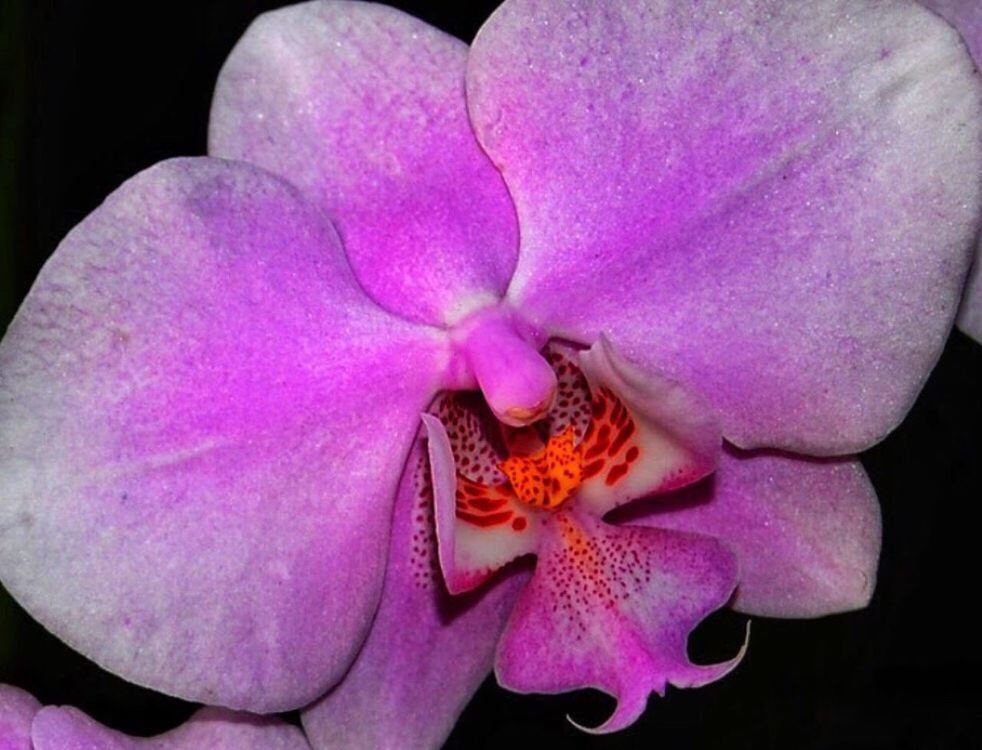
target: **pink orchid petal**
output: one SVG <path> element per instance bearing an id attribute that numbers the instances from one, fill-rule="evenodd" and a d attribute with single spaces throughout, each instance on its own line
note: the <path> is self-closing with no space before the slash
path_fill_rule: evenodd
<path id="1" fill-rule="evenodd" d="M 223 709 L 205 708 L 198 711 L 186 723 L 167 733 L 151 738 L 136 738 L 107 728 L 76 708 L 50 706 L 41 710 L 34 719 L 31 736 L 34 750 L 310 750 L 310 746 L 300 730 L 279 720 L 234 713 Z"/>
<path id="2" fill-rule="evenodd" d="M 314 746 L 338 750 L 371 748 L 375 750 L 439 747 L 476 688 L 491 669 L 495 645 L 519 590 L 529 578 L 523 570 L 498 577 L 490 587 L 470 596 L 450 596 L 446 591 L 438 564 L 433 524 L 433 499 L 425 444 L 419 439 L 409 460 L 396 503 L 387 573 L 380 608 L 364 646 L 344 680 L 319 702 L 303 713 L 303 724 Z"/>
<path id="3" fill-rule="evenodd" d="M 982 244 L 980 244 L 976 254 L 975 262 L 968 279 L 958 313 L 957 324 L 960 329 L 977 342 L 982 343 Z"/>
<path id="4" fill-rule="evenodd" d="M 434 330 L 409 324 L 376 308 L 356 286 L 331 225 L 292 186 L 253 166 L 210 159 L 183 159 L 161 163 L 127 182 L 65 239 L 36 282 L 0 348 L 0 574 L 13 596 L 49 629 L 104 667 L 132 681 L 191 700 L 261 711 L 284 710 L 311 702 L 343 674 L 367 631 L 382 585 L 391 503 L 405 454 L 447 355 Z"/>
<path id="5" fill-rule="evenodd" d="M 503 174 L 516 203 L 521 229 L 520 259 L 508 298 L 534 322 L 552 333 L 587 343 L 603 331 L 627 358 L 699 390 L 722 414 L 724 436 L 744 447 L 771 445 L 820 455 L 852 452 L 876 442 L 902 418 L 938 356 L 954 314 L 975 234 L 982 173 L 982 97 L 972 65 L 951 29 L 927 11 L 905 2 L 734 0 L 588 2 L 584 0 L 507 0 L 477 35 L 468 66 L 468 103 L 479 139 Z"/>
<path id="6" fill-rule="evenodd" d="M 599 688 L 619 701 L 615 712 L 596 732 L 608 732 L 626 727 L 642 714 L 651 691 L 663 694 L 669 682 L 678 687 L 694 687 L 716 680 L 734 667 L 743 653 L 725 663 L 706 666 L 692 665 L 685 654 L 688 634 L 703 618 L 726 603 L 736 583 L 735 558 L 716 540 L 671 531 L 610 526 L 585 513 L 562 512 L 554 516 L 543 534 L 534 578 L 520 596 L 500 642 L 496 662 L 497 679 L 506 688 L 520 692 L 560 692 L 586 687 Z"/>
<path id="7" fill-rule="evenodd" d="M 778 617 L 814 617 L 866 607 L 874 589 L 881 534 L 879 508 L 874 490 L 859 461 L 809 461 L 790 456 L 750 455 L 733 451 L 725 453 L 712 480 L 664 505 L 652 498 L 646 515 L 633 522 L 648 526 L 702 534 L 718 538 L 735 552 L 741 574 L 734 608 L 750 614 Z"/>
<path id="8" fill-rule="evenodd" d="M 957 29 L 968 46 L 978 67 L 982 66 L 982 3 L 977 0 L 921 0 L 922 4 L 941 15 Z M 982 343 L 982 243 L 977 247 L 975 262 L 967 283 L 958 313 L 957 324 L 961 330 L 978 342 Z"/>
<path id="9" fill-rule="evenodd" d="M 0 750 L 35 750 L 31 743 L 31 726 L 35 716 L 41 707 L 38 701 L 25 691 L 8 685 L 0 685 Z"/>
<path id="10" fill-rule="evenodd" d="M 423 414 L 423 420 L 428 440 L 428 449 L 432 475 L 436 537 L 438 542 L 438 561 L 448 590 L 455 595 L 476 588 L 497 570 L 518 557 L 535 552 L 540 543 L 539 525 L 541 516 L 518 500 L 511 491 L 501 493 L 503 506 L 483 516 L 489 523 L 478 524 L 467 521 L 458 511 L 458 479 L 452 449 L 445 429 L 440 420 L 429 414 Z"/>
<path id="11" fill-rule="evenodd" d="M 982 60 L 982 5 L 976 0 L 919 0 L 923 5 L 940 15 L 957 29 L 976 60 Z"/>
<path id="12" fill-rule="evenodd" d="M 578 506 L 588 508 L 598 517 L 627 501 L 653 493 L 666 492 L 696 481 L 715 470 L 721 447 L 720 430 L 712 411 L 678 384 L 655 373 L 643 373 L 619 356 L 606 338 L 602 337 L 592 348 L 580 353 L 578 362 L 590 385 L 594 402 L 594 427 L 584 443 L 584 473 L 595 472 L 580 488 L 576 500 Z M 597 396 L 607 387 L 626 408 L 626 412 Z M 608 438 L 600 442 L 590 438 L 605 426 L 611 427 Z M 622 426 L 608 422 L 611 416 L 622 416 Z M 598 415 L 598 407 L 605 403 L 606 414 Z M 598 463 L 603 469 L 590 469 Z"/>
<path id="13" fill-rule="evenodd" d="M 354 271 L 370 295 L 387 309 L 430 323 L 454 322 L 477 307 L 502 297 L 517 259 L 517 227 L 513 206 L 500 176 L 479 147 L 471 129 L 464 100 L 465 44 L 395 9 L 370 3 L 326 1 L 304 3 L 262 15 L 250 28 L 226 62 L 218 82 L 211 117 L 209 152 L 214 156 L 247 160 L 282 175 L 300 187 L 336 221 Z"/>

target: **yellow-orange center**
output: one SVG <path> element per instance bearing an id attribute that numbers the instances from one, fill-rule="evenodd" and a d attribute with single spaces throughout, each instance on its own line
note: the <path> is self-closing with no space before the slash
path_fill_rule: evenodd
<path id="1" fill-rule="evenodd" d="M 543 448 L 527 456 L 511 456 L 499 465 L 502 471 L 508 478 L 517 497 L 528 505 L 549 510 L 557 509 L 570 498 L 583 481 L 583 461 L 581 449 L 575 445 L 576 433 L 571 425 L 560 433 L 550 438 Z"/>

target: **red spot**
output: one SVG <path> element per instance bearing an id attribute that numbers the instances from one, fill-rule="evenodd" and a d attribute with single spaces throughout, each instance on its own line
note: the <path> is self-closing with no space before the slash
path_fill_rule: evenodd
<path id="1" fill-rule="evenodd" d="M 509 510 L 488 515 L 476 515 L 458 510 L 456 515 L 460 519 L 464 521 L 483 528 L 487 528 L 500 525 L 506 522 L 512 518 L 513 512 Z"/>
<path id="2" fill-rule="evenodd" d="M 588 460 L 592 459 L 602 454 L 607 448 L 609 444 L 610 430 L 609 425 L 604 424 L 599 430 L 597 434 L 596 443 L 584 453 L 584 458 Z"/>
<path id="3" fill-rule="evenodd" d="M 496 500 L 479 498 L 471 501 L 470 506 L 480 511 L 488 512 L 498 510 L 505 505 L 506 501 L 505 499 L 500 499 Z"/>
<path id="4" fill-rule="evenodd" d="M 639 450 L 637 446 L 632 446 L 627 452 L 625 456 L 626 463 L 632 463 L 637 460 L 640 454 Z"/>
<path id="5" fill-rule="evenodd" d="M 610 420 L 615 424 L 619 424 L 621 420 L 625 414 L 623 405 L 618 399 L 614 404 L 614 405 Z"/>
<path id="6" fill-rule="evenodd" d="M 612 456 L 616 455 L 635 431 L 635 426 L 633 421 L 629 421 L 619 432 L 608 450 L 608 455 Z"/>
<path id="7" fill-rule="evenodd" d="M 523 517 L 517 517 L 512 522 L 512 528 L 517 531 L 521 531 L 525 529 L 527 525 L 527 520 Z"/>
<path id="8" fill-rule="evenodd" d="M 584 481 L 598 474 L 603 468 L 605 464 L 605 460 L 599 459 L 583 467 L 582 474 L 582 478 Z"/>
<path id="9" fill-rule="evenodd" d="M 605 484 L 612 486 L 627 474 L 628 468 L 626 464 L 622 463 L 616 465 L 610 469 L 605 479 Z"/>
<path id="10" fill-rule="evenodd" d="M 598 399 L 594 401 L 592 410 L 594 419 L 598 420 L 602 418 L 606 410 L 606 402 L 602 398 L 598 398 Z"/>

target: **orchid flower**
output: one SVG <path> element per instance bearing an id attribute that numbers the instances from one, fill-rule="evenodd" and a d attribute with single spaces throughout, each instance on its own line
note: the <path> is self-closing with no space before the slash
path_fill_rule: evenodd
<path id="1" fill-rule="evenodd" d="M 978 66 L 982 60 L 982 4 L 974 0 L 921 0 L 924 5 L 938 13 L 952 24 L 961 34 Z M 976 251 L 976 256 L 965 291 L 957 319 L 957 326 L 976 341 L 982 343 L 982 269 L 982 243 Z"/>
<path id="2" fill-rule="evenodd" d="M 214 708 L 201 708 L 185 724 L 171 731 L 153 738 L 132 738 L 104 727 L 76 709 L 69 707 L 41 706 L 35 698 L 24 691 L 10 686 L 0 685 L 0 748 L 6 750 L 311 750 L 301 730 L 274 719 L 265 719 Z"/>
<path id="3" fill-rule="evenodd" d="M 206 157 L 164 161 L 129 180 L 66 237 L 38 279 L 0 347 L 0 578 L 24 607 L 66 642 L 122 677 L 186 699 L 261 713 L 299 708 L 312 747 L 437 746 L 491 667 L 503 685 L 525 693 L 599 687 L 619 702 L 600 732 L 625 727 L 643 711 L 650 693 L 705 684 L 733 668 L 741 655 L 713 666 L 689 662 L 686 637 L 701 619 L 726 603 L 755 616 L 812 617 L 864 606 L 872 594 L 880 535 L 876 497 L 854 454 L 876 443 L 903 418 L 942 348 L 969 265 L 982 189 L 982 89 L 953 30 L 913 2 L 814 1 L 506 0 L 469 47 L 400 12 L 375 4 L 319 0 L 260 16 L 232 53 L 217 81 Z M 534 572 L 511 561 L 535 555 Z"/>

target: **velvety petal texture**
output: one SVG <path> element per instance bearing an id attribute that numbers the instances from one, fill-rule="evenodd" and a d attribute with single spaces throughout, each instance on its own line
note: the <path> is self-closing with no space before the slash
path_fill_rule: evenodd
<path id="1" fill-rule="evenodd" d="M 286 182 L 250 165 L 203 158 L 166 161 L 129 180 L 67 237 L 47 264 L 0 347 L 0 577 L 14 596 L 50 630 L 108 669 L 140 684 L 192 700 L 263 712 L 293 708 L 313 701 L 344 673 L 367 630 L 381 591 L 392 502 L 408 448 L 448 356 L 441 334 L 384 313 L 365 297 L 349 271 L 335 233 L 323 215 Z"/>
<path id="2" fill-rule="evenodd" d="M 397 10 L 381 5 L 343 0 L 315 0 L 268 13 L 256 20 L 227 60 L 218 81 L 210 123 L 209 152 L 215 156 L 251 161 L 286 177 L 322 205 L 336 223 L 357 276 L 370 295 L 388 309 L 429 323 L 449 323 L 503 295 L 516 262 L 518 238 L 514 208 L 500 176 L 478 145 L 468 119 L 463 93 L 467 45 Z"/>
<path id="3" fill-rule="evenodd" d="M 978 67 L 982 64 L 982 4 L 977 0 L 921 0 L 922 4 L 938 13 L 952 24 L 959 32 L 968 46 Z M 957 320 L 958 327 L 977 341 L 982 343 L 982 243 L 977 249 L 975 263 L 966 285 Z"/>
<path id="4" fill-rule="evenodd" d="M 645 517 L 632 521 L 651 526 L 714 536 L 733 550 L 739 561 L 740 581 L 733 607 L 746 613 L 776 617 L 813 617 L 865 607 L 873 593 L 881 538 L 880 515 L 875 492 L 858 461 L 810 461 L 782 455 L 756 455 L 729 451 L 723 455 L 718 470 L 709 480 L 671 498 L 652 498 L 643 509 Z"/>
<path id="5" fill-rule="evenodd" d="M 736 561 L 723 545 L 709 538 L 654 529 L 620 528 L 606 524 L 586 513 L 563 511 L 550 518 L 543 530 L 534 577 L 521 595 L 500 643 L 496 661 L 497 680 L 506 688 L 521 692 L 559 692 L 594 686 L 618 699 L 614 714 L 596 731 L 605 732 L 625 728 L 642 714 L 652 690 L 663 694 L 669 682 L 678 687 L 694 687 L 716 680 L 734 667 L 743 653 L 726 663 L 708 666 L 692 665 L 685 654 L 688 634 L 703 618 L 726 603 L 736 582 Z"/>
<path id="6" fill-rule="evenodd" d="M 433 492 L 424 440 L 417 440 L 403 477 L 396 504 L 388 567 L 380 608 L 364 646 L 344 680 L 303 715 L 303 724 L 314 746 L 337 750 L 439 748 L 468 700 L 491 669 L 495 644 L 519 591 L 528 579 L 527 571 L 514 569 L 501 574 L 487 587 L 468 595 L 451 596 L 446 590 L 436 557 L 437 545 L 433 524 Z"/>
<path id="7" fill-rule="evenodd" d="M 937 357 L 953 319 L 975 236 L 982 178 L 982 98 L 974 66 L 951 28 L 911 1 L 627 0 L 613 4 L 588 0 L 506 0 L 477 35 L 468 65 L 468 104 L 479 140 L 503 174 L 516 204 L 521 228 L 520 260 L 508 299 L 549 332 L 589 344 L 603 331 L 627 358 L 699 390 L 723 416 L 723 435 L 743 447 L 770 446 L 817 454 L 853 453 L 877 441 L 903 417 Z"/>
<path id="8" fill-rule="evenodd" d="M 982 60 L 982 5 L 976 0 L 919 0 L 922 4 L 942 16 L 958 30 L 976 60 Z"/>
<path id="9" fill-rule="evenodd" d="M 75 708 L 50 706 L 41 710 L 34 720 L 31 736 L 33 742 L 32 750 L 310 750 L 310 746 L 300 730 L 275 719 L 262 718 L 215 708 L 202 708 L 184 724 L 169 732 L 152 738 L 135 738 L 107 728 Z"/>
<path id="10" fill-rule="evenodd" d="M 975 262 L 967 282 L 959 310 L 957 321 L 958 327 L 977 342 L 982 343 L 982 243 L 976 254 Z"/>
<path id="11" fill-rule="evenodd" d="M 35 716 L 41 707 L 38 701 L 25 691 L 8 685 L 0 685 L 0 750 L 33 750 L 31 742 L 31 726 Z"/>

